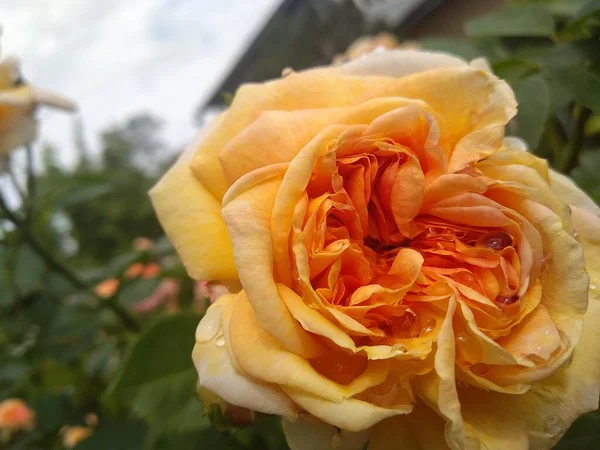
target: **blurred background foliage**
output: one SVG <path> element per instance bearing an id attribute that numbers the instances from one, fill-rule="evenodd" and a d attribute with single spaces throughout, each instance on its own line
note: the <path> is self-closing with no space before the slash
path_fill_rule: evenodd
<path id="1" fill-rule="evenodd" d="M 161 119 L 141 112 L 101 132 L 101 153 L 92 155 L 83 138 L 82 121 L 75 122 L 73 138 L 80 160 L 74 168 L 65 168 L 56 162 L 56 151 L 50 143 L 20 150 L 24 164 L 11 163 L 2 178 L 19 199 L 16 207 L 8 204 L 3 187 L 0 224 L 0 399 L 22 398 L 36 415 L 35 427 L 0 433 L 0 448 L 14 450 L 75 448 L 85 450 L 287 449 L 277 418 L 259 416 L 220 403 L 203 405 L 196 394 L 196 373 L 190 358 L 195 328 L 209 301 L 210 285 L 189 279 L 156 220 L 146 192 L 175 160 L 175 149 L 167 149 L 161 137 Z M 226 95 L 241 82 L 273 78 L 287 65 L 298 69 L 330 61 L 360 35 L 389 31 L 400 40 L 419 37 L 418 47 L 455 53 L 469 59 L 485 56 L 496 74 L 511 83 L 520 103 L 519 116 L 509 124 L 508 134 L 521 137 L 535 153 L 548 159 L 555 168 L 572 176 L 598 203 L 600 196 L 600 0 L 531 0 L 514 2 L 466 22 L 461 38 L 435 37 L 431 30 L 366 20 L 351 2 L 304 2 L 295 9 L 281 9 L 209 102 L 198 106 L 196 117 L 201 123 L 209 108 L 223 108 Z M 600 448 L 600 416 L 593 412 L 578 420 L 558 446 L 560 449 Z M 427 13 L 436 20 L 445 12 L 449 2 Z M 287 46 L 277 36 L 290 36 Z M 308 33 L 314 37 L 298 43 Z"/>

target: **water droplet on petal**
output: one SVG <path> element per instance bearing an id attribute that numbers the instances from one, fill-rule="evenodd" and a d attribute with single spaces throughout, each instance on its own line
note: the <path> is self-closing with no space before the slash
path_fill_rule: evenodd
<path id="1" fill-rule="evenodd" d="M 552 333 L 548 330 L 546 330 L 544 333 L 545 336 L 548 336 Z"/>
<path id="2" fill-rule="evenodd" d="M 544 432 L 548 438 L 557 436 L 564 431 L 563 425 L 561 419 L 557 416 L 551 416 L 546 419 L 544 427 Z"/>
<path id="3" fill-rule="evenodd" d="M 207 342 L 213 339 L 215 335 L 216 335 L 220 328 L 221 309 L 220 305 L 214 305 L 209 308 L 205 315 L 200 322 L 196 330 L 195 338 L 196 342 L 200 343 Z"/>
<path id="4" fill-rule="evenodd" d="M 597 289 L 597 285 L 594 283 L 590 283 L 589 287 L 591 290 L 595 290 Z"/>
<path id="5" fill-rule="evenodd" d="M 431 318 L 425 322 L 424 331 L 426 332 L 430 332 L 434 329 L 435 329 L 436 324 L 436 320 Z"/>
<path id="6" fill-rule="evenodd" d="M 391 351 L 389 352 L 393 355 L 397 355 L 401 354 L 406 353 L 407 349 L 403 346 L 399 344 L 395 344 L 394 346 L 393 344 Z"/>
<path id="7" fill-rule="evenodd" d="M 467 343 L 470 339 L 469 335 L 466 333 L 460 333 L 457 337 L 457 341 L 460 343 Z"/>
<path id="8" fill-rule="evenodd" d="M 543 347 L 541 345 L 537 345 L 539 346 L 536 346 L 535 350 L 537 351 L 535 352 L 539 352 L 541 351 Z"/>
<path id="9" fill-rule="evenodd" d="M 505 232 L 499 231 L 500 232 L 489 233 L 483 236 L 481 240 L 482 244 L 486 247 L 490 248 L 494 250 L 501 250 L 505 248 L 513 245 L 513 239 L 509 234 Z"/>
<path id="10" fill-rule="evenodd" d="M 511 305 L 519 300 L 519 297 L 516 295 L 498 295 L 495 300 L 495 302 L 503 306 Z"/>
<path id="11" fill-rule="evenodd" d="M 488 364 L 480 363 L 476 363 L 471 367 L 471 371 L 475 374 L 478 375 L 482 375 L 486 374 L 489 370 L 489 366 Z"/>
<path id="12" fill-rule="evenodd" d="M 221 335 L 216 338 L 215 343 L 217 347 L 221 347 L 225 345 L 225 339 L 223 335 Z"/>

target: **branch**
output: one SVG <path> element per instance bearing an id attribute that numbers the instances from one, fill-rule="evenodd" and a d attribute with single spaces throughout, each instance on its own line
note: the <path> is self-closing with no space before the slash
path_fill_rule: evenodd
<path id="1" fill-rule="evenodd" d="M 34 157 L 31 145 L 26 146 L 27 166 L 27 194 L 26 219 L 29 223 L 31 221 L 33 214 L 33 210 L 35 201 L 36 189 L 36 182 L 34 168 Z"/>
<path id="2" fill-rule="evenodd" d="M 63 263 L 54 257 L 54 255 L 43 246 L 25 225 L 24 221 L 18 218 L 7 206 L 0 192 L 0 207 L 4 212 L 6 216 L 20 231 L 24 239 L 52 270 L 64 277 L 68 281 L 76 288 L 87 291 L 100 301 L 101 306 L 112 310 L 122 321 L 127 327 L 133 331 L 138 331 L 139 327 L 136 321 L 130 313 L 113 299 L 104 299 L 96 294 L 91 287 L 74 273 Z"/>

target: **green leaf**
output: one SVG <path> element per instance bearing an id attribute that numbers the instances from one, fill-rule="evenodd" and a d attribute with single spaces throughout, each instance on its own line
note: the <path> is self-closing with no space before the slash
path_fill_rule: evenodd
<path id="1" fill-rule="evenodd" d="M 137 391 L 132 404 L 134 412 L 145 419 L 155 427 L 172 432 L 182 432 L 207 428 L 210 424 L 208 419 L 203 417 L 204 408 L 197 396 L 196 392 L 197 372 L 192 368 L 177 374 L 152 382 L 147 383 Z"/>
<path id="2" fill-rule="evenodd" d="M 579 157 L 579 167 L 575 168 L 570 174 L 574 181 L 598 204 L 600 204 L 600 183 L 598 183 L 598 175 L 600 172 L 600 149 L 596 148 L 583 152 Z"/>
<path id="3" fill-rule="evenodd" d="M 520 81 L 514 85 L 515 94 L 519 104 L 518 113 L 516 119 L 517 129 L 516 134 L 524 139 L 532 151 L 536 149 L 548 118 L 550 105 L 549 89 L 544 79 L 541 75 L 536 75 Z"/>
<path id="4" fill-rule="evenodd" d="M 109 389 L 108 395 L 128 400 L 135 412 L 156 427 L 177 432 L 189 431 L 206 427 L 208 423 L 203 417 L 203 408 L 195 393 L 195 388 L 197 377 L 191 358 L 194 341 L 194 335 L 200 316 L 193 314 L 183 313 L 176 315 L 162 318 L 143 333 L 134 345 L 126 358 L 122 371 Z"/>
<path id="5" fill-rule="evenodd" d="M 485 56 L 482 51 L 475 46 L 472 42 L 465 40 L 459 40 L 436 38 L 430 38 L 420 41 L 421 46 L 425 49 L 428 50 L 444 52 L 463 57 L 468 60 L 483 56 Z"/>
<path id="6" fill-rule="evenodd" d="M 66 424 L 72 423 L 77 420 L 75 409 L 69 395 L 62 394 L 43 394 L 37 397 L 33 398 L 30 405 L 36 414 L 37 430 L 43 432 L 51 432 L 58 429 Z"/>
<path id="7" fill-rule="evenodd" d="M 42 288 L 43 287 L 42 276 L 45 271 L 45 265 L 37 253 L 32 250 L 28 245 L 24 244 L 20 248 L 17 256 L 15 277 L 16 283 L 22 295 L 26 296 Z"/>
<path id="8" fill-rule="evenodd" d="M 597 10 L 600 10 L 600 0 L 588 0 L 577 12 L 577 17 L 579 17 L 580 18 L 591 14 L 597 12 Z"/>
<path id="9" fill-rule="evenodd" d="M 80 442 L 75 448 L 75 450 L 131 450 L 143 448 L 144 441 L 147 433 L 147 428 L 143 423 L 137 422 L 114 422 L 100 425 L 93 433 L 90 437 Z"/>
<path id="10" fill-rule="evenodd" d="M 514 58 L 506 58 L 508 59 L 503 59 L 493 64 L 493 70 L 496 75 L 512 84 L 538 70 L 538 66 L 536 64 L 524 59 Z"/>
<path id="11" fill-rule="evenodd" d="M 97 198 L 107 194 L 112 191 L 112 186 L 108 183 L 103 183 L 101 184 L 75 187 L 57 199 L 54 206 L 58 208 L 62 208 L 81 203 L 89 202 Z"/>
<path id="12" fill-rule="evenodd" d="M 577 419 L 561 440 L 554 448 L 554 450 L 572 450 L 595 449 L 600 448 L 600 411 L 597 410 L 584 415 Z"/>
<path id="13" fill-rule="evenodd" d="M 174 435 L 167 435 L 161 436 L 153 442 L 151 445 L 144 450 L 240 450 L 249 449 L 246 447 L 242 447 L 230 433 L 217 430 L 213 428 L 209 428 L 199 432 Z M 272 450 L 267 448 L 253 447 L 262 450 Z"/>
<path id="14" fill-rule="evenodd" d="M 162 280 L 154 277 L 150 279 L 138 279 L 126 281 L 123 285 L 118 297 L 121 304 L 126 307 L 130 307 L 150 296 L 156 289 Z"/>
<path id="15" fill-rule="evenodd" d="M 558 16 L 569 17 L 576 17 L 581 9 L 589 0 L 554 0 L 549 2 L 538 4 L 545 8 L 553 14 Z"/>
<path id="16" fill-rule="evenodd" d="M 466 34 L 471 37 L 484 37 L 497 36 L 502 37 L 517 36 L 524 37 L 528 36 L 549 37 L 554 34 L 554 20 L 551 13 L 544 8 L 532 5 L 509 7 L 495 11 L 488 15 L 468 21 L 465 26 Z"/>
<path id="17" fill-rule="evenodd" d="M 549 74 L 561 83 L 577 102 L 591 109 L 596 112 L 600 112 L 600 77 L 597 73 L 593 72 L 588 69 L 583 67 L 572 66 L 568 67 L 553 68 L 549 69 Z"/>

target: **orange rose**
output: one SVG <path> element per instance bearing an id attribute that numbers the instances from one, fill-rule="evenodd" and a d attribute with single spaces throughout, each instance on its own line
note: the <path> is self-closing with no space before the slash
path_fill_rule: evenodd
<path id="1" fill-rule="evenodd" d="M 361 448 L 369 438 L 371 450 L 395 448 L 550 448 L 580 414 L 597 408 L 600 381 L 599 312 L 600 210 L 569 180 L 548 170 L 546 162 L 524 151 L 518 140 L 503 137 L 506 123 L 516 114 L 516 102 L 509 85 L 490 74 L 480 62 L 469 64 L 447 55 L 406 50 L 369 55 L 340 67 L 309 70 L 267 83 L 241 86 L 230 107 L 182 157 L 151 192 L 160 220 L 192 277 L 207 280 L 240 280 L 244 290 L 223 296 L 210 307 L 198 328 L 193 356 L 202 386 L 232 404 L 287 417 L 284 426 L 291 448 Z"/>
<path id="2" fill-rule="evenodd" d="M 21 399 L 7 399 L 0 402 L 0 430 L 7 430 L 9 433 L 20 430 L 33 430 L 35 423 L 35 414 Z"/>
<path id="3" fill-rule="evenodd" d="M 113 296 L 116 292 L 119 287 L 120 283 L 118 279 L 112 278 L 111 279 L 107 279 L 103 281 L 96 286 L 94 290 L 97 295 L 102 298 L 109 298 Z"/>
<path id="4" fill-rule="evenodd" d="M 63 446 L 68 449 L 74 448 L 78 444 L 82 441 L 86 439 L 93 433 L 93 429 L 89 427 L 79 426 L 72 426 L 65 429 L 63 433 Z"/>

